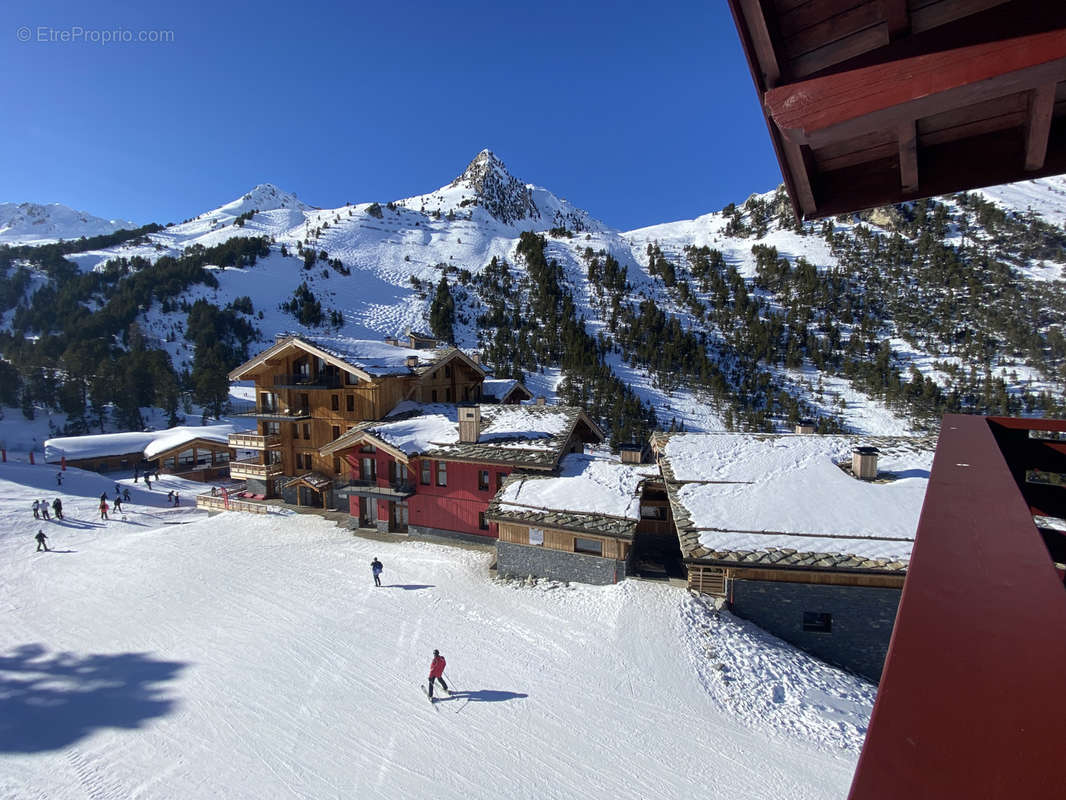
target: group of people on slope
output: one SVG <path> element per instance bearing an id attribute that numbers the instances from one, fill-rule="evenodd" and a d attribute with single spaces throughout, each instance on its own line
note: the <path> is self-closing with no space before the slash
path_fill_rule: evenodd
<path id="1" fill-rule="evenodd" d="M 49 509 L 50 505 L 46 499 L 33 501 L 32 508 L 34 519 L 50 520 Z M 62 504 L 61 498 L 57 498 L 50 504 L 56 519 L 63 519 Z"/>

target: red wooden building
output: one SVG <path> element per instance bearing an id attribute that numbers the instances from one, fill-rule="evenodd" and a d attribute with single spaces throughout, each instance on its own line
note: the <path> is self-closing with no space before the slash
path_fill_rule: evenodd
<path id="1" fill-rule="evenodd" d="M 508 475 L 517 471 L 552 475 L 564 454 L 583 451 L 585 444 L 602 442 L 604 433 L 580 409 L 560 406 L 454 405 L 420 405 L 381 421 L 361 424 L 321 449 L 322 456 L 342 459 L 348 472 L 348 484 L 335 490 L 336 498 L 347 498 L 353 526 L 416 535 L 434 535 L 481 540 L 499 536 L 495 524 L 485 519 L 489 504 Z"/>

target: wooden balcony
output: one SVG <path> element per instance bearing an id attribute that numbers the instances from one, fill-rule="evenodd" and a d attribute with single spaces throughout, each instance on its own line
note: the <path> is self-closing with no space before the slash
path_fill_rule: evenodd
<path id="1" fill-rule="evenodd" d="M 230 461 L 230 477 L 237 480 L 244 479 L 266 479 L 283 475 L 283 465 L 279 463 L 266 465 L 253 460 Z"/>
<path id="2" fill-rule="evenodd" d="M 254 431 L 250 430 L 229 434 L 228 439 L 229 447 L 236 448 L 262 450 L 280 447 L 282 443 L 280 435 L 276 434 L 266 435 L 260 435 Z"/>

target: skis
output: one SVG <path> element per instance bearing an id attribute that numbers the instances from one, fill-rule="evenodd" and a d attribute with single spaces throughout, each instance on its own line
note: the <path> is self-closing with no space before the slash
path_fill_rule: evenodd
<path id="1" fill-rule="evenodd" d="M 436 703 L 435 698 L 429 695 L 428 690 L 425 685 L 419 684 L 422 692 L 427 698 L 433 707 L 435 711 L 439 713 L 440 709 L 437 707 Z"/>

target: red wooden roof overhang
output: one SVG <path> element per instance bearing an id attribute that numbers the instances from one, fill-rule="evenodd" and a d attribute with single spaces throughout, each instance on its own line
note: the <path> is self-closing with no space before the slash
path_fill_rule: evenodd
<path id="1" fill-rule="evenodd" d="M 1033 469 L 1066 474 L 1066 420 L 1014 419 L 951 415 L 944 418 L 903 592 L 874 709 L 849 796 L 851 800 L 921 800 L 925 798 L 1063 798 L 1066 793 L 1061 761 L 1066 747 L 1066 599 L 1061 566 L 1066 544 L 1061 533 L 1036 528 L 1034 513 L 1066 517 L 1066 487 L 1031 484 Z M 1029 430 L 1049 431 L 1034 439 Z"/>
<path id="2" fill-rule="evenodd" d="M 919 198 L 1066 172 L 1066 3 L 1059 0 L 729 0 L 796 215 L 810 219 Z"/>

